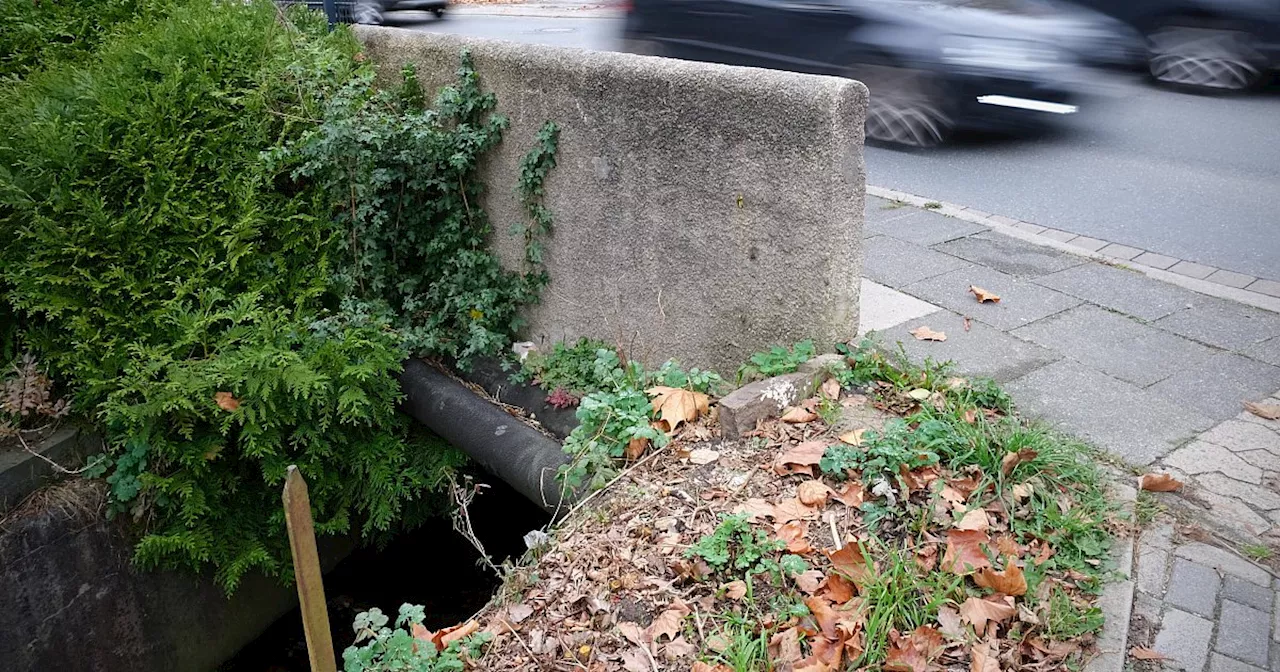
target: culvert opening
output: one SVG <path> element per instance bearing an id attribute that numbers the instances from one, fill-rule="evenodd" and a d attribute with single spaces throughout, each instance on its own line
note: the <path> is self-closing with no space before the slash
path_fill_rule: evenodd
<path id="1" fill-rule="evenodd" d="M 478 564 L 480 555 L 473 545 L 452 529 L 450 518 L 442 516 L 398 537 L 381 550 L 374 546 L 358 549 L 325 576 L 324 581 L 331 631 L 340 669 L 342 652 L 353 643 L 352 621 L 358 613 L 376 606 L 394 619 L 402 603 L 422 604 L 426 612 L 425 626 L 433 630 L 462 622 L 486 604 L 498 586 L 498 580 L 492 571 Z M 480 473 L 475 480 L 489 485 L 467 508 L 478 538 L 496 563 L 519 557 L 525 550 L 524 535 L 549 523 L 550 516 L 499 479 Z M 220 668 L 220 672 L 306 672 L 310 669 L 299 609 L 291 610 Z"/>

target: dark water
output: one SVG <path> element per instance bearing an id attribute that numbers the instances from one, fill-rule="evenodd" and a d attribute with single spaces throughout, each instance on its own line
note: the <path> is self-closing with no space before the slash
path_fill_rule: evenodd
<path id="1" fill-rule="evenodd" d="M 454 625 L 470 617 L 489 600 L 498 583 L 492 571 L 477 565 L 478 551 L 452 529 L 449 519 L 441 518 L 401 536 L 381 550 L 370 548 L 359 549 L 324 577 L 331 629 L 340 669 L 342 651 L 353 642 L 352 622 L 357 613 L 376 606 L 393 619 L 404 602 L 425 606 L 427 627 L 433 629 Z M 489 554 L 498 562 L 509 556 L 518 556 L 524 552 L 523 534 L 545 525 L 549 517 L 526 499 L 493 477 L 483 476 L 476 480 L 491 485 L 469 506 L 473 527 Z M 295 608 L 218 670 L 222 672 L 308 672 L 309 666 L 299 613 Z"/>

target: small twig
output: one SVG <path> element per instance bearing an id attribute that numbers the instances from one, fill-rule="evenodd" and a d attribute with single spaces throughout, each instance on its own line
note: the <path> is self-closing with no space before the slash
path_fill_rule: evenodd
<path id="1" fill-rule="evenodd" d="M 829 511 L 825 517 L 829 524 L 834 543 L 837 551 L 843 550 L 843 542 L 836 523 L 836 517 L 835 513 Z"/>
<path id="2" fill-rule="evenodd" d="M 660 669 L 652 653 L 649 649 L 649 646 L 640 646 L 641 650 L 646 654 L 652 667 L 653 672 L 660 672 Z"/>
<path id="3" fill-rule="evenodd" d="M 666 446 L 656 449 L 634 464 L 624 470 L 602 488 L 593 492 L 576 504 L 568 511 L 564 517 L 566 519 L 570 518 L 598 495 L 607 490 L 623 478 L 628 476 L 635 470 L 666 450 Z M 547 524 L 549 529 L 551 524 Z"/>
<path id="4" fill-rule="evenodd" d="M 457 506 L 451 515 L 453 529 L 471 544 L 479 553 L 481 563 L 493 571 L 500 579 L 505 575 L 501 568 L 495 564 L 478 538 L 475 533 L 469 515 L 468 506 L 478 492 L 481 487 L 488 487 L 483 484 L 478 484 L 473 487 L 461 488 L 451 475 L 449 482 L 451 496 Z"/>
<path id="5" fill-rule="evenodd" d="M 24 450 L 30 454 L 44 461 L 53 467 L 57 471 L 63 474 L 72 475 L 79 474 L 96 466 L 106 459 L 100 456 L 97 460 L 92 461 L 79 469 L 72 470 L 65 467 L 55 461 L 32 449 L 19 432 L 16 436 Z"/>
<path id="6" fill-rule="evenodd" d="M 699 610 L 696 604 L 693 607 L 695 618 L 695 623 L 699 636 L 699 641 L 705 644 L 706 638 L 703 628 L 702 618 Z"/>

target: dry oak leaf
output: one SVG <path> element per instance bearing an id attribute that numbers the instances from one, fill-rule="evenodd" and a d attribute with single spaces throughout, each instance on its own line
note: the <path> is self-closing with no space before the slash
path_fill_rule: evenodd
<path id="1" fill-rule="evenodd" d="M 649 657 L 645 652 L 638 648 L 633 647 L 627 651 L 623 652 L 621 656 L 622 668 L 625 672 L 651 672 L 652 668 Z"/>
<path id="2" fill-rule="evenodd" d="M 1001 468 L 1002 474 L 1006 477 L 1010 475 L 1014 468 L 1019 464 L 1033 460 L 1038 456 L 1037 451 L 1028 448 L 1024 448 L 1015 452 L 1009 452 L 1004 455 L 1002 459 Z"/>
<path id="3" fill-rule="evenodd" d="M 698 651 L 697 647 L 689 643 L 682 635 L 667 644 L 664 648 L 663 652 L 665 657 L 669 660 L 673 660 L 693 655 Z"/>
<path id="4" fill-rule="evenodd" d="M 812 507 L 807 506 L 797 498 L 792 498 L 780 502 L 774 505 L 773 517 L 777 523 L 786 523 L 795 520 L 804 520 L 817 518 L 819 513 L 817 509 Z"/>
<path id="5" fill-rule="evenodd" d="M 819 464 L 828 444 L 822 441 L 805 441 L 789 449 L 775 460 L 773 468 L 775 472 L 780 475 L 803 473 L 813 476 L 813 467 Z"/>
<path id="6" fill-rule="evenodd" d="M 683 619 L 690 613 L 690 609 L 680 600 L 676 599 L 651 623 L 644 633 L 646 640 L 657 643 L 664 634 L 669 640 L 673 640 L 681 631 Z"/>
<path id="7" fill-rule="evenodd" d="M 866 500 L 866 493 L 862 483 L 853 480 L 847 481 L 842 489 L 833 493 L 833 497 L 847 506 L 855 508 L 860 507 Z"/>
<path id="8" fill-rule="evenodd" d="M 967 530 L 949 530 L 947 537 L 947 546 L 941 566 L 943 570 L 951 571 L 957 574 L 968 574 L 992 566 L 983 546 L 992 543 L 986 532 Z"/>
<path id="9" fill-rule="evenodd" d="M 630 439 L 624 450 L 624 457 L 629 460 L 636 460 L 642 456 L 647 449 L 650 442 L 649 438 L 638 437 Z"/>
<path id="10" fill-rule="evenodd" d="M 865 557 L 860 546 L 856 544 L 849 544 L 836 551 L 824 551 L 836 570 L 842 574 L 856 585 L 862 584 L 871 571 L 868 561 Z"/>
<path id="11" fill-rule="evenodd" d="M 780 418 L 781 422 L 792 424 L 798 424 L 816 421 L 819 417 L 815 410 L 817 403 L 817 398 L 810 398 L 791 408 L 784 412 Z"/>
<path id="12" fill-rule="evenodd" d="M 921 326 L 908 332 L 918 340 L 923 341 L 929 341 L 944 342 L 947 338 L 945 332 L 935 331 L 927 326 Z"/>
<path id="13" fill-rule="evenodd" d="M 794 576 L 794 580 L 798 588 L 807 594 L 814 594 L 823 584 L 824 580 L 824 576 L 820 570 L 811 569 Z"/>
<path id="14" fill-rule="evenodd" d="M 833 494 L 833 490 L 821 481 L 813 480 L 802 482 L 798 489 L 798 497 L 803 504 L 810 506 L 821 506 L 825 504 L 829 496 Z"/>
<path id="15" fill-rule="evenodd" d="M 1270 420 L 1275 420 L 1280 419 L 1280 404 L 1245 401 L 1243 406 L 1251 413 L 1259 417 Z"/>
<path id="16" fill-rule="evenodd" d="M 725 597 L 737 601 L 743 599 L 747 592 L 747 587 L 744 581 L 740 580 L 735 580 L 722 585 L 721 587 L 725 592 Z"/>
<path id="17" fill-rule="evenodd" d="M 973 626 L 976 633 L 981 637 L 988 632 L 988 623 L 1000 624 L 1014 617 L 1017 613 L 1013 597 L 1007 596 L 994 595 L 986 598 L 970 597 L 960 606 L 959 611 L 962 622 L 966 622 Z M 990 628 L 993 633 L 995 628 Z"/>
<path id="18" fill-rule="evenodd" d="M 839 398 L 841 388 L 839 382 L 834 378 L 829 378 L 823 382 L 820 388 L 820 392 L 823 397 L 834 400 Z"/>
<path id="19" fill-rule="evenodd" d="M 897 672 L 925 672 L 930 668 L 932 660 L 943 650 L 943 640 L 941 634 L 935 629 L 928 625 L 919 627 L 905 638 L 895 631 L 891 631 L 889 636 L 890 644 L 882 669 Z"/>
<path id="20" fill-rule="evenodd" d="M 240 402 L 234 397 L 232 393 L 224 391 L 219 391 L 214 396 L 215 402 L 220 409 L 231 412 L 236 411 L 240 406 Z"/>
<path id="21" fill-rule="evenodd" d="M 988 566 L 973 575 L 974 582 L 980 587 L 987 588 L 999 593 L 1014 596 L 1025 595 L 1028 587 L 1024 574 L 1012 557 L 1007 557 L 1005 570 L 998 572 Z"/>
<path id="22" fill-rule="evenodd" d="M 975 285 L 970 285 L 968 291 L 974 294 L 979 303 L 992 302 L 999 303 L 1002 297 Z"/>
<path id="23" fill-rule="evenodd" d="M 976 508 L 969 511 L 958 521 L 954 525 L 954 529 L 965 531 L 973 531 L 984 532 L 990 528 L 990 522 L 986 511 L 980 508 Z"/>
<path id="24" fill-rule="evenodd" d="M 746 514 L 751 522 L 757 522 L 765 518 L 772 518 L 776 516 L 775 507 L 774 505 L 761 498 L 751 498 L 736 508 L 734 514 Z"/>
<path id="25" fill-rule="evenodd" d="M 661 420 L 666 422 L 673 432 L 682 422 L 690 422 L 709 412 L 709 396 L 703 393 L 694 392 L 683 388 L 675 388 L 663 386 L 657 386 L 646 390 L 647 394 L 654 397 L 651 401 L 653 412 L 657 414 Z"/>
<path id="26" fill-rule="evenodd" d="M 867 429 L 866 427 L 862 427 L 843 433 L 838 437 L 841 442 L 855 446 L 861 445 L 863 436 Z"/>
<path id="27" fill-rule="evenodd" d="M 971 648 L 970 672 L 1000 672 L 1000 667 L 998 656 L 1000 648 L 989 639 L 981 642 L 974 643 Z"/>
<path id="28" fill-rule="evenodd" d="M 849 602 L 854 596 L 856 589 L 853 583 L 838 574 L 830 574 L 822 583 L 819 587 L 819 591 L 820 595 L 835 604 L 843 604 Z"/>
<path id="29" fill-rule="evenodd" d="M 1152 649 L 1145 647 L 1135 646 L 1129 649 L 1129 653 L 1130 657 L 1140 660 L 1156 661 L 1168 659 L 1166 656 Z"/>
<path id="30" fill-rule="evenodd" d="M 802 656 L 800 641 L 800 631 L 798 627 L 793 627 L 777 633 L 771 638 L 768 647 L 772 653 L 772 661 L 782 663 L 790 663 L 800 660 Z"/>
<path id="31" fill-rule="evenodd" d="M 1184 484 L 1171 476 L 1173 475 L 1165 473 L 1148 473 L 1141 476 L 1139 480 L 1139 488 L 1143 490 L 1157 492 L 1168 492 L 1176 490 Z"/>
<path id="32" fill-rule="evenodd" d="M 473 619 L 465 623 L 438 631 L 433 639 L 439 650 L 445 649 L 452 643 L 465 638 L 479 631 L 480 627 L 479 622 Z"/>
<path id="33" fill-rule="evenodd" d="M 820 629 L 823 636 L 829 639 L 835 639 L 840 635 L 837 631 L 837 624 L 840 619 L 840 615 L 832 607 L 831 603 L 820 597 L 812 596 L 805 599 L 804 602 L 813 616 Z"/>
<path id="34" fill-rule="evenodd" d="M 777 528 L 777 537 L 786 544 L 786 551 L 801 555 L 811 553 L 813 549 L 807 537 L 808 529 L 808 523 L 798 520 L 794 520 L 781 525 Z"/>
<path id="35" fill-rule="evenodd" d="M 955 609 L 949 606 L 944 605 L 939 608 L 937 619 L 940 625 L 940 631 L 946 636 L 953 639 L 962 639 L 966 636 L 961 621 L 960 613 Z"/>
<path id="36" fill-rule="evenodd" d="M 508 608 L 507 613 L 508 620 L 512 623 L 518 624 L 533 614 L 533 608 L 527 604 L 514 604 Z"/>

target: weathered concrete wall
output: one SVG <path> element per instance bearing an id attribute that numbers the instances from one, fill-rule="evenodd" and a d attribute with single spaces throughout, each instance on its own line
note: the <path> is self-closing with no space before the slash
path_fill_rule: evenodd
<path id="1" fill-rule="evenodd" d="M 540 343 L 589 335 L 619 344 L 630 356 L 651 362 L 674 357 L 685 363 L 731 372 L 753 352 L 811 337 L 824 345 L 854 337 L 857 327 L 864 186 L 863 125 L 868 91 L 852 80 L 613 53 L 601 53 L 449 36 L 387 28 L 360 28 L 357 33 L 384 77 L 396 77 L 405 62 L 414 62 L 423 85 L 436 87 L 453 81 L 462 49 L 470 49 L 485 89 L 497 94 L 499 111 L 512 120 L 503 143 L 484 171 L 497 248 L 514 268 L 521 258 L 520 242 L 507 234 L 508 224 L 525 221 L 515 190 L 520 162 L 545 120 L 561 124 L 558 165 L 545 186 L 556 224 L 544 257 L 553 282 L 530 313 L 529 339 Z"/>

